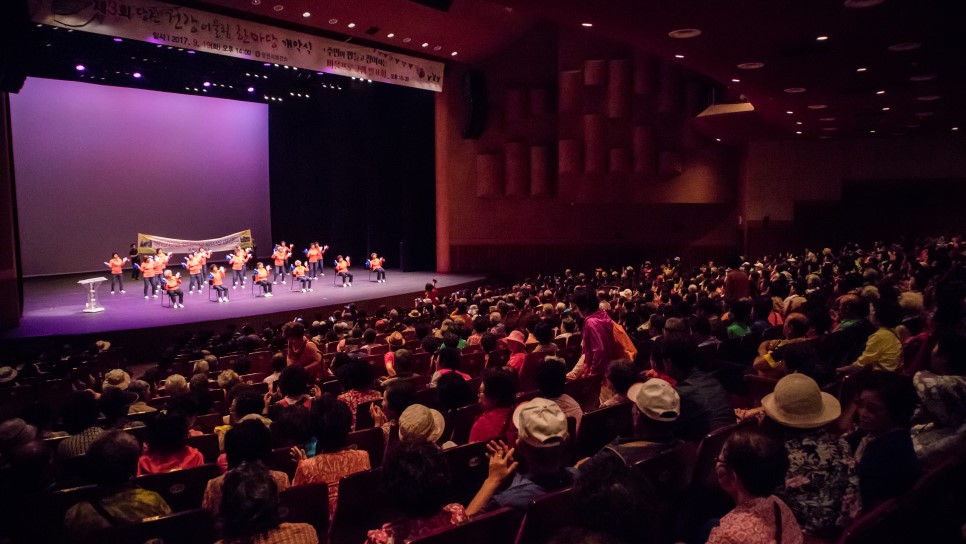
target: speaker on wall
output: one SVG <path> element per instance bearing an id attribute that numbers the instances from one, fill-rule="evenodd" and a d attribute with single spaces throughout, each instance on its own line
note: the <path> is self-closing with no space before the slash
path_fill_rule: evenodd
<path id="1" fill-rule="evenodd" d="M 483 72 L 478 70 L 470 70 L 463 76 L 463 96 L 467 106 L 467 116 L 463 129 L 463 137 L 467 139 L 478 139 L 486 129 L 488 113 L 488 103 L 485 76 Z"/>
<path id="2" fill-rule="evenodd" d="M 453 0 L 410 0 L 415 3 L 445 12 L 449 12 L 447 11 L 452 7 Z"/>

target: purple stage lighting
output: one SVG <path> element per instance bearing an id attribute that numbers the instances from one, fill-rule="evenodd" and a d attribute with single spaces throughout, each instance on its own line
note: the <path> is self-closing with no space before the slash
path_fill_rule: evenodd
<path id="1" fill-rule="evenodd" d="M 75 68 L 76 70 L 82 72 L 86 70 L 86 67 L 84 66 L 85 65 L 79 64 L 75 66 Z"/>
<path id="2" fill-rule="evenodd" d="M 254 87 L 248 87 L 247 91 L 250 93 L 253 93 L 255 91 Z"/>
<path id="3" fill-rule="evenodd" d="M 211 85 L 211 83 L 206 81 L 206 82 L 203 83 L 203 86 L 206 87 L 210 87 Z"/>
<path id="4" fill-rule="evenodd" d="M 132 75 L 134 78 L 139 79 L 143 76 L 142 75 L 140 72 L 134 72 Z"/>
<path id="5" fill-rule="evenodd" d="M 195 54 L 195 51 L 191 50 L 188 50 L 187 53 L 190 54 Z"/>
<path id="6" fill-rule="evenodd" d="M 114 39 L 113 37 L 113 41 L 117 42 L 121 42 L 123 41 L 122 38 L 115 37 Z"/>
<path id="7" fill-rule="evenodd" d="M 263 66 L 267 66 L 265 67 L 271 66 L 271 63 L 263 63 Z"/>

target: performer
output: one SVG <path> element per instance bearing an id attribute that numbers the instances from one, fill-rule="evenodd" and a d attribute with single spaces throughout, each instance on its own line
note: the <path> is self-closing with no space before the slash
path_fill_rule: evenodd
<path id="1" fill-rule="evenodd" d="M 304 368 L 314 380 L 331 375 L 326 366 L 319 348 L 307 335 L 303 323 L 294 321 L 283 326 L 282 333 L 286 341 L 286 362 L 288 366 L 298 365 Z"/>
<path id="2" fill-rule="evenodd" d="M 163 288 L 170 298 L 174 308 L 184 308 L 183 299 L 183 293 L 180 288 L 181 280 L 181 273 L 174 274 L 169 270 L 164 270 L 164 278 L 165 282 Z"/>
<path id="3" fill-rule="evenodd" d="M 306 286 L 308 291 L 312 291 L 312 278 L 307 275 L 307 268 L 298 260 L 296 260 L 292 270 L 293 281 L 299 281 L 301 285 L 301 292 L 306 292 Z"/>
<path id="4" fill-rule="evenodd" d="M 304 250 L 308 261 L 309 269 L 308 273 L 314 281 L 320 275 L 324 277 L 324 270 L 322 264 L 322 259 L 326 250 L 330 247 L 326 245 L 322 246 L 317 242 L 312 242 L 308 250 Z"/>
<path id="5" fill-rule="evenodd" d="M 425 290 L 424 299 L 430 299 L 433 304 L 439 304 L 439 292 L 436 287 L 437 281 L 434 277 L 431 284 L 426 282 L 425 286 Z"/>
<path id="6" fill-rule="evenodd" d="M 286 246 L 284 239 L 280 244 L 276 246 L 272 256 L 274 261 L 273 284 L 277 284 L 279 275 L 281 275 L 282 282 L 280 283 L 285 284 L 285 264 L 287 259 L 290 258 L 294 244 L 290 246 Z"/>
<path id="7" fill-rule="evenodd" d="M 123 274 L 122 267 L 124 263 L 128 261 L 128 258 L 121 259 L 118 253 L 112 253 L 110 261 L 103 263 L 111 269 L 111 294 L 114 295 L 114 286 L 116 282 L 121 293 L 126 293 L 123 287 L 122 274 Z"/>
<path id="8" fill-rule="evenodd" d="M 268 271 L 262 262 L 258 262 L 257 267 L 254 273 L 254 281 L 262 287 L 264 296 L 268 297 L 272 297 L 272 283 L 268 281 Z"/>
<path id="9" fill-rule="evenodd" d="M 385 269 L 384 271 L 385 258 L 378 257 L 376 253 L 372 253 L 369 261 L 367 261 L 367 264 L 372 271 L 376 272 L 377 276 L 377 282 L 384 283 L 386 274 Z"/>
<path id="10" fill-rule="evenodd" d="M 212 257 L 212 251 L 204 249 L 203 247 L 199 247 L 196 253 L 199 259 L 201 267 L 201 274 L 206 268 L 207 264 L 207 260 Z"/>
<path id="11" fill-rule="evenodd" d="M 129 251 L 129 260 L 132 264 L 132 280 L 136 280 L 139 279 L 140 272 L 137 266 L 139 258 L 139 253 L 136 242 L 135 244 L 131 244 L 131 247 Z"/>
<path id="12" fill-rule="evenodd" d="M 204 260 L 203 253 L 200 251 L 190 253 L 186 263 L 190 275 L 189 280 L 189 295 L 193 293 L 194 288 L 197 284 L 199 294 L 202 290 L 202 286 L 204 281 L 203 276 L 204 267 L 203 258 Z"/>
<path id="13" fill-rule="evenodd" d="M 167 267 L 170 255 L 165 253 L 160 247 L 156 251 L 155 262 L 159 270 Z"/>
<path id="14" fill-rule="evenodd" d="M 235 289 L 237 283 L 244 289 L 244 271 L 246 263 L 250 260 L 251 254 L 246 252 L 240 248 L 237 248 L 232 256 L 229 257 L 229 261 L 233 272 L 232 288 Z"/>
<path id="15" fill-rule="evenodd" d="M 211 265 L 210 270 L 209 280 L 212 287 L 216 292 L 218 296 L 218 302 L 229 302 L 228 289 L 222 284 L 225 277 L 225 267 L 220 268 L 216 265 Z"/>
<path id="16" fill-rule="evenodd" d="M 348 287 L 352 286 L 353 275 L 347 271 L 351 263 L 351 257 L 346 256 L 344 259 L 340 254 L 335 261 L 335 272 L 337 275 L 342 277 L 342 287 L 346 287 L 348 282 Z"/>
<path id="17" fill-rule="evenodd" d="M 154 298 L 157 298 L 157 293 L 158 287 L 156 273 L 160 269 L 156 267 L 156 263 L 153 256 L 143 256 L 140 264 L 133 265 L 138 268 L 142 275 L 144 286 L 144 299 L 149 298 L 149 288 Z"/>

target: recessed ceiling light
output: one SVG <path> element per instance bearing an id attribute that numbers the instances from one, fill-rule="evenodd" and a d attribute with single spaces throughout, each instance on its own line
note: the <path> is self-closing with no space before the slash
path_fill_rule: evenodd
<path id="1" fill-rule="evenodd" d="M 402 40 L 404 44 L 405 43 L 409 43 L 411 42 L 411 38 L 407 37 Z"/>
<path id="2" fill-rule="evenodd" d="M 351 28 L 355 28 L 355 23 L 351 22 L 346 26 L 351 29 Z"/>
<path id="3" fill-rule="evenodd" d="M 831 122 L 836 120 L 836 117 L 823 117 L 819 119 L 819 121 L 826 122 Z"/>
<path id="4" fill-rule="evenodd" d="M 457 56 L 458 52 L 457 51 L 453 51 L 451 54 L 451 56 Z"/>
<path id="5" fill-rule="evenodd" d="M 330 24 L 336 24 L 338 23 L 338 19 L 332 18 L 334 19 L 329 19 L 328 22 Z"/>
<path id="6" fill-rule="evenodd" d="M 823 36 L 825 35 L 816 37 L 816 41 L 826 41 L 828 40 L 828 36 Z"/>
<path id="7" fill-rule="evenodd" d="M 737 68 L 745 70 L 751 70 L 763 68 L 765 64 L 761 62 L 748 62 L 742 63 L 737 65 Z"/>
<path id="8" fill-rule="evenodd" d="M 801 135 L 802 133 L 802 131 L 797 131 L 795 132 L 797 135 Z"/>
<path id="9" fill-rule="evenodd" d="M 874 94 L 879 95 L 883 95 L 887 92 L 884 90 L 879 90 Z"/>
<path id="10" fill-rule="evenodd" d="M 82 72 L 86 70 L 86 67 L 84 66 L 85 65 L 79 64 L 75 66 L 75 69 Z"/>
<path id="11" fill-rule="evenodd" d="M 308 18 L 311 17 L 311 13 L 307 11 L 305 13 L 304 11 L 302 15 L 304 18 Z"/>
<path id="12" fill-rule="evenodd" d="M 673 56 L 678 59 L 682 59 L 686 57 L 685 56 L 681 54 L 677 54 Z"/>
<path id="13" fill-rule="evenodd" d="M 256 6 L 261 4 L 261 0 L 252 0 L 252 4 Z"/>
<path id="14" fill-rule="evenodd" d="M 439 51 L 443 48 L 440 46 L 436 46 L 432 49 L 435 51 Z"/>
<path id="15" fill-rule="evenodd" d="M 856 69 L 856 72 L 866 72 L 867 70 L 867 68 L 865 67 L 860 67 Z"/>
<path id="16" fill-rule="evenodd" d="M 893 52 L 902 52 L 914 50 L 920 48 L 921 44 L 917 42 L 904 42 L 891 45 L 886 49 Z"/>
<path id="17" fill-rule="evenodd" d="M 886 112 L 890 111 L 891 108 L 889 107 L 884 107 L 880 109 L 882 110 L 880 111 Z"/>
<path id="18" fill-rule="evenodd" d="M 720 142 L 722 141 L 721 138 L 715 138 L 716 142 Z M 954 126 L 954 130 L 958 130 L 955 128 Z"/>
<path id="19" fill-rule="evenodd" d="M 951 127 L 951 131 L 958 131 L 959 129 L 959 127 L 957 126 L 953 126 L 955 127 Z"/>
<path id="20" fill-rule="evenodd" d="M 803 87 L 788 87 L 790 88 L 785 88 L 783 92 L 791 94 L 796 94 L 803 93 L 807 91 L 807 89 Z"/>
<path id="21" fill-rule="evenodd" d="M 858 9 L 871 7 L 876 6 L 881 4 L 886 0 L 844 0 L 844 6 L 848 8 Z"/>
<path id="22" fill-rule="evenodd" d="M 927 95 L 925 96 L 921 96 L 917 97 L 918 102 L 919 101 L 934 101 L 940 99 L 940 96 L 934 95 Z"/>
<path id="23" fill-rule="evenodd" d="M 425 42 L 421 44 L 421 48 L 422 47 L 424 48 L 429 46 L 429 43 L 427 42 Z"/>
<path id="24" fill-rule="evenodd" d="M 391 38 L 390 39 L 395 37 L 395 34 L 393 33 L 389 33 L 387 36 L 387 38 Z"/>
<path id="25" fill-rule="evenodd" d="M 934 113 L 929 111 L 925 111 L 923 112 L 919 112 L 915 113 L 915 116 L 920 117 L 928 117 L 934 115 Z"/>
<path id="26" fill-rule="evenodd" d="M 283 10 L 284 8 L 284 6 L 280 4 L 273 6 L 273 10 L 277 12 L 279 12 Z"/>
<path id="27" fill-rule="evenodd" d="M 823 104 L 813 104 L 808 106 L 808 109 L 815 110 L 827 109 L 827 105 Z"/>
<path id="28" fill-rule="evenodd" d="M 593 27 L 593 24 L 588 22 L 583 22 L 585 23 L 581 23 L 581 26 L 588 28 Z"/>
<path id="29" fill-rule="evenodd" d="M 801 121 L 796 121 L 796 125 L 803 125 L 803 122 Z"/>
<path id="30" fill-rule="evenodd" d="M 703 32 L 699 29 L 693 28 L 682 29 L 674 30 L 668 33 L 668 36 L 672 38 L 681 39 L 693 38 L 698 36 Z"/>
<path id="31" fill-rule="evenodd" d="M 133 78 L 139 79 L 143 76 L 142 75 L 140 72 L 134 72 L 132 75 Z"/>
<path id="32" fill-rule="evenodd" d="M 873 134 L 877 132 L 874 130 L 869 130 L 869 132 Z"/>
<path id="33" fill-rule="evenodd" d="M 794 112 L 790 110 L 789 110 L 785 112 L 787 113 L 785 114 L 792 115 Z"/>
<path id="34" fill-rule="evenodd" d="M 736 78 L 732 78 L 731 81 L 734 83 L 739 83 L 740 81 L 740 80 Z"/>

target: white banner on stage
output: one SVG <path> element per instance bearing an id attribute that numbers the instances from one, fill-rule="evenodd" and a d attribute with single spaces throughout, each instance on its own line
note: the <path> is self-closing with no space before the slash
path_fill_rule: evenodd
<path id="1" fill-rule="evenodd" d="M 37 23 L 187 49 L 334 74 L 435 91 L 442 92 L 443 63 L 325 38 L 305 33 L 151 0 L 94 0 L 90 2 L 64 2 L 60 0 L 31 0 L 31 19 Z"/>
<path id="2" fill-rule="evenodd" d="M 196 250 L 200 247 L 212 251 L 228 251 L 237 247 L 248 248 L 253 247 L 251 231 L 247 229 L 220 238 L 204 240 L 186 240 L 167 238 L 148 234 L 138 233 L 138 249 L 140 254 L 153 254 L 158 249 L 162 249 L 167 253 L 186 253 Z"/>

